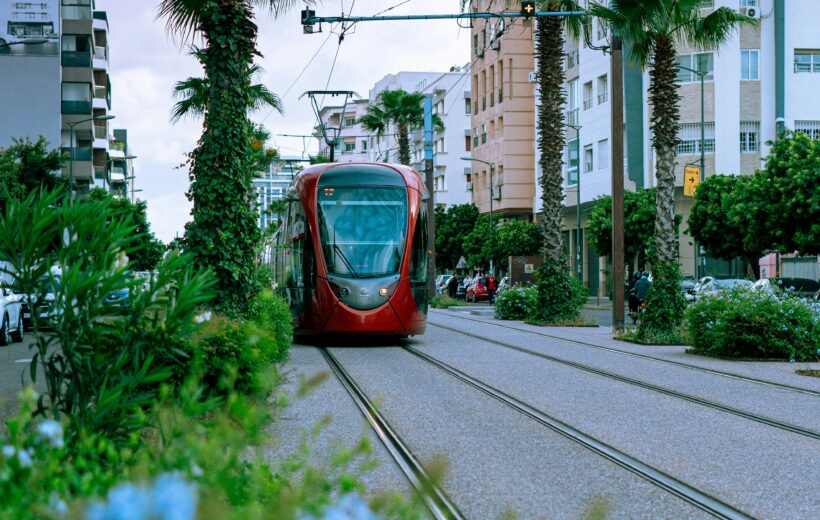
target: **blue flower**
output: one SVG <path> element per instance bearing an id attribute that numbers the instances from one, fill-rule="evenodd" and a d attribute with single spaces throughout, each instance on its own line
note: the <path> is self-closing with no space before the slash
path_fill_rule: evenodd
<path id="1" fill-rule="evenodd" d="M 64 448 L 63 431 L 61 424 L 53 419 L 48 419 L 37 425 L 37 432 L 42 438 L 50 443 L 52 447 L 59 448 Z"/>
<path id="2" fill-rule="evenodd" d="M 176 472 L 159 476 L 156 480 L 151 491 L 155 517 L 162 520 L 193 520 L 196 514 L 197 504 L 197 497 L 196 486 L 186 481 L 181 474 Z"/>
<path id="3" fill-rule="evenodd" d="M 129 483 L 119 485 L 109 492 L 106 504 L 93 504 L 86 511 L 86 520 L 193 520 L 196 514 L 197 502 L 196 486 L 184 480 L 180 473 L 161 474 L 150 487 L 136 485 Z"/>
<path id="4" fill-rule="evenodd" d="M 361 498 L 354 494 L 342 496 L 337 502 L 326 509 L 320 520 L 378 520 L 378 518 Z"/>

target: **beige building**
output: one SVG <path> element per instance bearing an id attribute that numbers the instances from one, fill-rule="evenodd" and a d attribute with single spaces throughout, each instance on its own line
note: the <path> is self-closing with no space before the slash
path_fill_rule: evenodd
<path id="1" fill-rule="evenodd" d="M 482 214 L 490 212 L 491 204 L 493 213 L 506 217 L 532 219 L 534 194 L 534 98 L 530 75 L 533 69 L 533 52 L 532 23 L 521 18 L 503 20 L 497 19 L 474 19 L 471 33 L 473 60 L 471 84 L 472 100 L 472 158 L 477 160 L 472 163 L 471 173 L 467 174 L 468 187 L 472 185 L 472 199 Z M 471 10 L 478 12 L 499 9 L 499 4 L 489 7 L 495 0 L 473 0 Z M 507 8 L 512 12 L 518 9 L 518 5 Z M 491 162 L 492 167 L 479 161 Z"/>

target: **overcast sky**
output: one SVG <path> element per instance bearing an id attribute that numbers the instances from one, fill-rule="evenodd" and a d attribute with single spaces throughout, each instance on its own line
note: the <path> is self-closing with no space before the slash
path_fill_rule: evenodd
<path id="1" fill-rule="evenodd" d="M 138 158 L 135 163 L 138 196 L 148 201 L 148 211 L 153 231 L 166 242 L 183 233 L 184 224 L 190 219 L 190 204 L 185 196 L 188 185 L 188 170 L 176 168 L 184 161 L 184 153 L 192 150 L 201 134 L 201 121 L 191 119 L 172 125 L 169 121 L 173 86 L 176 81 L 203 74 L 200 67 L 180 43 L 166 35 L 163 21 L 155 21 L 158 0 L 96 0 L 96 9 L 107 11 L 110 28 L 109 44 L 112 85 L 112 128 L 127 128 L 131 150 Z M 324 44 L 331 26 L 323 25 L 323 34 L 302 35 L 298 8 L 276 20 L 263 13 L 258 20 L 259 30 L 258 49 L 265 56 L 257 61 L 265 69 L 261 80 L 269 89 L 283 97 L 285 115 L 263 113 L 252 115 L 255 121 L 262 121 L 272 134 L 310 134 L 315 120 L 307 98 L 298 99 L 305 90 L 353 90 L 365 97 L 374 83 L 386 75 L 402 71 L 448 71 L 453 65 L 463 65 L 469 61 L 469 31 L 459 28 L 456 21 L 362 22 L 347 34 L 340 47 L 335 34 Z M 359 16 L 368 16 L 403 2 L 399 0 L 325 0 L 316 10 L 318 16 L 336 16 L 343 10 Z M 385 14 L 425 14 L 458 12 L 459 0 L 410 0 Z M 303 139 L 274 136 L 273 144 L 284 155 L 302 155 Z M 295 85 L 291 86 L 320 46 L 319 53 Z M 338 47 L 339 51 L 334 71 L 328 85 L 328 75 Z M 314 153 L 318 148 L 316 140 L 308 140 L 308 152 Z"/>

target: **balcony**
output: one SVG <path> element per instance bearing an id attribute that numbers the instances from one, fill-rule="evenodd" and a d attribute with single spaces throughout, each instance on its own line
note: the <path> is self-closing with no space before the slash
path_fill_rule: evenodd
<path id="1" fill-rule="evenodd" d="M 591 98 L 589 99 L 585 99 L 583 102 L 583 108 L 584 110 L 588 110 L 592 108 L 593 104 L 593 100 Z"/>
<path id="2" fill-rule="evenodd" d="M 73 157 L 73 161 L 92 161 L 92 148 L 88 147 L 77 147 L 73 149 L 74 153 Z M 63 147 L 62 152 L 67 155 L 67 159 L 72 159 L 72 148 L 68 147 Z"/>
<path id="3" fill-rule="evenodd" d="M 61 65 L 64 67 L 91 67 L 91 53 L 87 51 L 62 51 L 61 56 Z"/>
<path id="4" fill-rule="evenodd" d="M 64 114 L 90 115 L 92 110 L 92 102 L 85 100 L 61 100 L 61 113 Z"/>
<path id="5" fill-rule="evenodd" d="M 598 95 L 598 104 L 602 104 L 606 102 L 608 98 L 608 94 L 605 92 L 604 92 Z"/>
<path id="6" fill-rule="evenodd" d="M 103 60 L 108 61 L 108 51 L 107 47 L 95 46 L 94 49 L 94 60 Z"/>
<path id="7" fill-rule="evenodd" d="M 62 20 L 93 20 L 91 4 L 82 5 L 82 2 L 77 1 L 75 4 L 70 5 L 62 4 Z"/>
<path id="8" fill-rule="evenodd" d="M 107 135 L 107 126 L 104 124 L 100 124 L 94 123 L 94 135 L 95 139 L 103 139 L 107 140 L 108 136 Z"/>
<path id="9" fill-rule="evenodd" d="M 578 125 L 578 114 L 579 110 L 576 108 L 567 111 L 566 116 L 566 124 L 576 126 Z"/>

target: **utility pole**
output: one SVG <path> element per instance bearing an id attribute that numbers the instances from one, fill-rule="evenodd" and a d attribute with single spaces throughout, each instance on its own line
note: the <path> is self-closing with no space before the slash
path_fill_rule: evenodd
<path id="1" fill-rule="evenodd" d="M 625 258 L 624 245 L 624 178 L 623 165 L 624 161 L 623 106 L 623 66 L 622 43 L 618 36 L 612 36 L 610 69 L 612 97 L 611 102 L 611 133 L 612 151 L 611 155 L 612 229 L 612 254 L 613 270 L 612 290 L 613 298 L 612 315 L 613 331 L 623 331 L 624 327 Z"/>
<path id="2" fill-rule="evenodd" d="M 433 147 L 433 138 L 432 95 L 426 95 L 423 102 L 424 114 L 424 142 L 425 164 L 425 182 L 428 194 L 428 198 L 426 202 L 428 217 L 427 223 L 428 229 L 428 252 L 429 256 L 427 284 L 428 298 L 432 298 L 436 295 L 435 288 L 436 267 L 435 262 L 435 203 L 434 180 Z"/>

